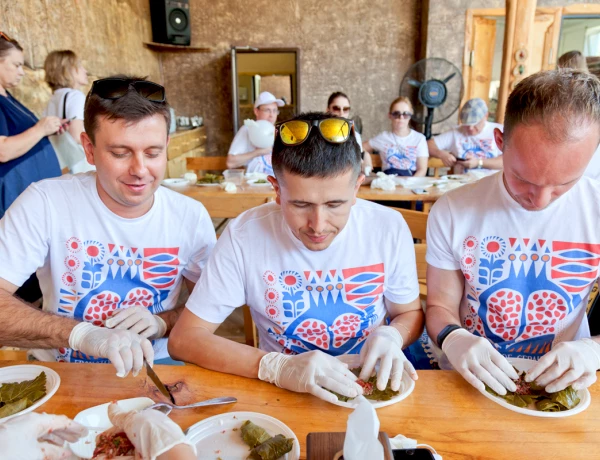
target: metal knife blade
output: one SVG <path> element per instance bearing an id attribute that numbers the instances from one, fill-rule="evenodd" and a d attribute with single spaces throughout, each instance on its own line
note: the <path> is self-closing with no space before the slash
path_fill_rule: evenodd
<path id="1" fill-rule="evenodd" d="M 144 362 L 146 368 L 147 374 L 162 394 L 168 398 L 173 403 L 171 404 L 177 405 L 172 395 L 165 386 L 162 382 L 158 376 L 146 360 Z"/>

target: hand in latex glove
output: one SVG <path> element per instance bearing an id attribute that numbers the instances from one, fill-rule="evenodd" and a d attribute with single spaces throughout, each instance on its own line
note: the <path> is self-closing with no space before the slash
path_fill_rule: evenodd
<path id="1" fill-rule="evenodd" d="M 136 450 L 136 458 L 141 458 L 145 460 L 155 460 L 160 455 L 180 444 L 185 444 L 189 445 L 194 454 L 193 458 L 196 458 L 196 452 L 195 445 L 188 441 L 180 427 L 162 412 L 152 409 L 140 411 L 131 411 L 127 412 L 121 409 L 117 403 L 111 403 L 108 408 L 109 419 L 113 425 L 124 431 Z"/>
<path id="2" fill-rule="evenodd" d="M 69 345 L 72 349 L 80 351 L 91 356 L 105 358 L 111 361 L 117 371 L 117 376 L 124 377 L 132 370 L 135 377 L 142 368 L 144 358 L 152 366 L 154 358 L 154 351 L 150 342 L 139 335 L 126 330 L 112 330 L 95 326 L 90 323 L 82 322 L 72 329 L 69 339 Z"/>
<path id="3" fill-rule="evenodd" d="M 413 380 L 417 380 L 417 374 L 413 366 L 406 358 L 402 350 L 403 340 L 399 331 L 394 326 L 378 326 L 367 338 L 361 350 L 360 354 L 362 369 L 359 378 L 366 382 L 372 374 L 378 360 L 380 363 L 377 375 L 377 388 L 382 391 L 387 387 L 388 380 L 391 379 L 391 388 L 395 391 L 399 390 L 402 378 L 403 371 L 405 370 Z"/>
<path id="4" fill-rule="evenodd" d="M 481 391 L 485 390 L 484 383 L 499 395 L 506 395 L 506 390 L 515 391 L 516 386 L 513 380 L 519 379 L 517 373 L 504 356 L 499 353 L 486 338 L 476 336 L 464 329 L 457 329 L 449 334 L 442 344 L 442 348 L 453 368 L 457 371 L 472 385 Z"/>
<path id="5" fill-rule="evenodd" d="M 552 393 L 560 391 L 572 384 L 574 390 L 579 390 L 588 387 L 596 381 L 596 372 L 600 367 L 600 344 L 590 339 L 585 338 L 577 341 L 561 342 L 539 360 L 535 366 L 529 370 L 526 376 L 526 381 L 530 382 L 535 380 L 537 384 L 544 387 L 547 392 Z"/>
<path id="6" fill-rule="evenodd" d="M 157 315 L 153 315 L 147 308 L 137 306 L 118 310 L 117 314 L 105 321 L 105 327 L 110 328 L 123 329 L 128 330 L 148 339 L 152 340 L 160 338 L 165 335 L 167 328 L 165 321 Z"/>
<path id="7" fill-rule="evenodd" d="M 275 352 L 268 353 L 260 360 L 258 379 L 272 383 L 282 388 L 297 392 L 310 393 L 319 398 L 331 402 L 337 401 L 337 396 L 327 390 L 352 398 L 362 394 L 362 388 L 356 382 L 357 378 L 348 368 L 348 366 L 337 359 L 319 350 L 315 350 L 297 355 L 290 356 Z"/>
<path id="8" fill-rule="evenodd" d="M 57 415 L 30 413 L 10 420 L 0 425 L 0 434 L 1 458 L 17 460 L 67 459 L 76 459 L 70 449 L 64 446 L 64 441 L 74 442 L 88 433 L 86 428 L 62 415 Z"/>

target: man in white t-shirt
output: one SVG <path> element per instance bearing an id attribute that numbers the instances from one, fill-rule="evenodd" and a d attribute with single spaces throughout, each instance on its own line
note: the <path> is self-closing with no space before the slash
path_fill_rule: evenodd
<path id="1" fill-rule="evenodd" d="M 468 169 L 479 169 L 491 173 L 502 168 L 502 153 L 495 140 L 494 133 L 496 129 L 502 131 L 502 124 L 488 122 L 488 108 L 485 102 L 479 98 L 475 98 L 466 102 L 459 114 L 460 126 L 451 130 L 436 136 L 428 140 L 429 155 L 442 160 L 445 166 L 450 167 L 456 166 L 456 172 L 461 172 Z"/>
<path id="2" fill-rule="evenodd" d="M 233 168 L 246 167 L 246 171 L 250 173 L 261 173 L 272 175 L 273 171 L 271 163 L 271 148 L 258 148 L 251 143 L 249 135 L 248 127 L 244 125 L 239 129 L 234 138 L 230 147 L 227 158 L 227 168 Z M 257 121 L 264 120 L 275 125 L 279 112 L 279 108 L 285 105 L 284 101 L 277 98 L 269 92 L 262 92 L 256 100 L 254 106 L 254 111 Z"/>
<path id="3" fill-rule="evenodd" d="M 334 355 L 360 353 L 363 379 L 371 374 L 376 362 L 381 360 L 376 386 L 383 389 L 391 378 L 391 387 L 398 390 L 404 368 L 416 380 L 416 373 L 401 350 L 419 337 L 422 327 L 423 314 L 420 304 L 413 243 L 409 229 L 400 214 L 385 207 L 355 198 L 364 176 L 361 172 L 360 148 L 346 120 L 321 113 L 308 113 L 278 127 L 273 152 L 274 177 L 269 178 L 276 191 L 276 201 L 247 211 L 228 226 L 220 238 L 201 278 L 172 334 L 169 349 L 174 357 L 211 369 L 263 380 L 293 391 L 308 392 L 328 401 L 337 400 L 327 389 L 353 398 L 362 392 L 353 375 Z M 215 336 L 214 331 L 236 308 L 249 305 L 259 333 L 260 350 Z M 386 314 L 391 319 L 390 326 L 385 325 Z M 372 229 L 377 228 L 377 237 L 372 237 Z"/>
<path id="4" fill-rule="evenodd" d="M 504 135 L 496 129 L 495 138 L 504 156 L 504 172 L 448 193 L 434 205 L 428 221 L 427 250 L 427 333 L 444 352 L 441 367 L 453 366 L 469 383 L 480 389 L 487 385 L 500 394 L 515 390 L 516 373 L 506 357 L 540 360 L 527 374 L 527 381 L 535 380 L 549 392 L 559 391 L 572 384 L 575 389 L 587 387 L 596 380 L 596 370 L 600 368 L 600 337 L 591 338 L 586 315 L 587 298 L 598 275 L 600 259 L 600 184 L 582 175 L 600 141 L 600 81 L 593 75 L 570 69 L 535 73 L 518 84 L 509 97 L 506 110 Z"/>
<path id="5" fill-rule="evenodd" d="M 211 220 L 202 204 L 160 186 L 166 167 L 170 111 L 161 86 L 148 81 L 123 78 L 110 78 L 94 82 L 85 106 L 85 131 L 81 139 L 89 162 L 97 167 L 97 173 L 69 175 L 32 184 L 7 211 L 0 223 L 0 318 L 3 325 L 0 335 L 0 343 L 36 349 L 33 353 L 37 359 L 76 362 L 113 362 L 120 376 L 139 372 L 145 359 L 150 363 L 156 358 L 168 358 L 166 338 L 183 308 L 175 304 L 184 281 L 191 293 L 216 240 Z M 43 295 L 43 312 L 33 309 L 10 295 L 36 270 Z"/>

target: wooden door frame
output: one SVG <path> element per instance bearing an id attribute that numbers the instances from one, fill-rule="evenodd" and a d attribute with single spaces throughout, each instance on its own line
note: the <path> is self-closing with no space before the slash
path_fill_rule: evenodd
<path id="1" fill-rule="evenodd" d="M 465 35 L 464 46 L 463 63 L 462 68 L 465 91 L 461 106 L 465 101 L 469 86 L 471 68 L 470 64 L 471 54 L 471 45 L 473 37 L 474 17 L 506 17 L 506 8 L 475 8 L 466 10 Z M 536 9 L 536 14 L 549 14 L 555 16 L 555 24 L 562 24 L 562 19 L 569 16 L 586 15 L 600 15 L 600 4 L 587 4 L 583 3 L 565 6 L 549 7 L 538 6 Z M 555 53 L 552 57 L 552 62 L 557 59 L 560 31 L 556 34 L 551 46 Z M 503 72 L 501 76 L 501 82 L 500 87 L 504 86 L 508 87 L 509 81 L 503 81 L 506 77 Z M 545 46 L 544 52 L 546 57 L 550 54 L 550 46 Z M 511 27 L 507 23 L 506 28 Z"/>

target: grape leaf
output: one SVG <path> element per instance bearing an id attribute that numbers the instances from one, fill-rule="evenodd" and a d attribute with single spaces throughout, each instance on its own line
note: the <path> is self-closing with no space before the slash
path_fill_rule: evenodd
<path id="1" fill-rule="evenodd" d="M 27 403 L 29 402 L 27 398 L 23 398 L 13 402 L 3 405 L 0 409 L 0 419 L 10 416 L 19 412 L 27 408 L 29 404 Z"/>
<path id="2" fill-rule="evenodd" d="M 2 384 L 0 387 L 0 407 L 6 404 L 12 403 L 22 399 L 27 399 L 32 403 L 42 398 L 46 393 L 46 376 L 45 372 L 41 372 L 35 379 L 19 382 Z"/>

